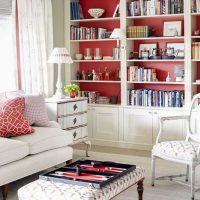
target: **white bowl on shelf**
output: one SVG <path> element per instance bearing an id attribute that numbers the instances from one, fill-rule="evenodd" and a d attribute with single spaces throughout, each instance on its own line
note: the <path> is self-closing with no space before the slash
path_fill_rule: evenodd
<path id="1" fill-rule="evenodd" d="M 105 11 L 104 9 L 98 8 L 92 8 L 88 10 L 88 12 L 92 17 L 96 19 L 102 16 Z"/>

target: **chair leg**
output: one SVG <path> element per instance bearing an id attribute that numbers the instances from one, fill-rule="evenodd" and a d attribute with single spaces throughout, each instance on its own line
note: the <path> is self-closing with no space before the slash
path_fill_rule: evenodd
<path id="1" fill-rule="evenodd" d="M 195 186 L 195 166 L 192 165 L 191 168 L 191 200 L 194 200 Z"/>
<path id="2" fill-rule="evenodd" d="M 188 182 L 189 178 L 189 165 L 187 165 L 186 173 L 186 177 L 185 181 Z"/>
<path id="3" fill-rule="evenodd" d="M 151 185 L 154 186 L 155 174 L 155 167 L 156 161 L 156 157 L 152 155 L 151 166 Z"/>

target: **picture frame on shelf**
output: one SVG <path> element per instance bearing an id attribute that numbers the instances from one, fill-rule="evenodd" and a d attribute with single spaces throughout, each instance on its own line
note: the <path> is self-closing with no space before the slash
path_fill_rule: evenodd
<path id="1" fill-rule="evenodd" d="M 180 36 L 182 35 L 182 21 L 164 21 L 163 30 L 163 36 L 167 37 Z"/>
<path id="2" fill-rule="evenodd" d="M 185 55 L 185 47 L 184 43 L 167 43 L 166 46 L 167 49 L 173 48 L 174 53 L 174 57 L 176 57 L 173 59 L 184 59 Z"/>
<path id="3" fill-rule="evenodd" d="M 144 44 L 142 43 L 140 44 L 139 45 L 139 59 L 147 59 L 151 56 L 153 55 L 153 49 L 156 49 L 157 47 L 157 43 Z"/>

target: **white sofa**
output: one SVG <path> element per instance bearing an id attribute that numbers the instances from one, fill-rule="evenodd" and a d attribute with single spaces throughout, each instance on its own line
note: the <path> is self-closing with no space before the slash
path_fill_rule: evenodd
<path id="1" fill-rule="evenodd" d="M 3 199 L 5 200 L 7 197 L 7 187 L 9 183 L 27 176 L 54 166 L 67 161 L 71 161 L 73 154 L 73 149 L 67 145 L 72 144 L 73 140 L 71 133 L 60 129 L 60 126 L 55 122 L 50 122 L 50 127 L 34 127 L 35 131 L 33 134 L 24 135 L 11 138 L 4 138 L 0 137 L 0 185 L 2 189 Z"/>

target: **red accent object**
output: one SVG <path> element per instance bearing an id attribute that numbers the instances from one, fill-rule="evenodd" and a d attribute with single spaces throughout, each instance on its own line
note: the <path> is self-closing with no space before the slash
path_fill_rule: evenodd
<path id="1" fill-rule="evenodd" d="M 24 97 L 16 97 L 18 98 L 11 99 L 6 101 L 2 103 L 0 103 L 0 136 L 3 137 L 9 137 L 14 136 L 27 134 L 35 132 L 34 131 L 34 129 L 30 127 L 28 122 L 25 118 L 23 114 L 25 105 L 25 101 Z"/>
<path id="2" fill-rule="evenodd" d="M 69 93 L 70 97 L 71 98 L 75 98 L 76 96 L 76 92 L 71 92 Z"/>

